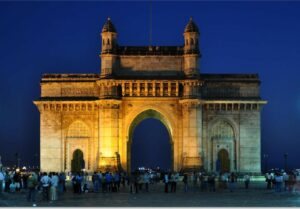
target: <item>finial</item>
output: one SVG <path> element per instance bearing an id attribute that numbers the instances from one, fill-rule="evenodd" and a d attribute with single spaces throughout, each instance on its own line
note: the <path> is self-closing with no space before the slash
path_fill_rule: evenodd
<path id="1" fill-rule="evenodd" d="M 111 20 L 109 16 L 107 19 L 109 22 Z"/>

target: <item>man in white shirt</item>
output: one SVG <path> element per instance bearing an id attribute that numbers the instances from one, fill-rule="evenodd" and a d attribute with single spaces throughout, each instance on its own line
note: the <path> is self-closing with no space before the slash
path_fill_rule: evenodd
<path id="1" fill-rule="evenodd" d="M 51 181 L 51 180 L 47 174 L 48 173 L 44 172 L 42 177 L 40 181 L 41 181 L 42 186 L 43 200 L 49 201 L 49 189 Z"/>

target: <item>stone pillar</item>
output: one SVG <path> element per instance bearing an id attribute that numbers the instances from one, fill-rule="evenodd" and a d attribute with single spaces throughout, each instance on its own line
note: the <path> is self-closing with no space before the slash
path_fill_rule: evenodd
<path id="1" fill-rule="evenodd" d="M 145 96 L 148 96 L 148 82 L 146 80 L 145 85 Z"/>
<path id="2" fill-rule="evenodd" d="M 133 91 L 132 86 L 132 82 L 130 80 L 129 85 L 129 93 L 130 91 L 129 96 L 132 96 L 132 89 Z"/>
<path id="3" fill-rule="evenodd" d="M 102 171 L 109 170 L 113 170 L 117 169 L 117 165 L 116 152 L 119 152 L 119 127 L 120 105 L 121 101 L 117 100 L 100 100 L 99 115 L 99 157 L 100 155 L 99 169 Z"/>
<path id="4" fill-rule="evenodd" d="M 125 96 L 125 84 L 123 80 L 122 85 L 122 96 Z"/>
<path id="5" fill-rule="evenodd" d="M 64 167 L 63 163 L 64 161 L 63 157 L 62 136 L 62 129 L 61 112 L 53 110 L 45 110 L 42 105 L 39 107 L 40 113 L 40 170 L 44 172 L 59 172 L 64 171 Z M 53 104 L 46 104 L 48 107 Z"/>
<path id="6" fill-rule="evenodd" d="M 180 101 L 182 108 L 182 121 L 183 143 L 183 168 L 200 168 L 202 165 L 202 157 L 201 148 L 202 142 L 201 138 L 202 124 L 202 108 L 199 103 L 199 100 L 195 99 L 186 99 Z"/>

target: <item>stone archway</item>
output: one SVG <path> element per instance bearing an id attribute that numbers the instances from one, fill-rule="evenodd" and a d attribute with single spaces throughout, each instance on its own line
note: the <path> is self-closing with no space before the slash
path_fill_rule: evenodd
<path id="1" fill-rule="evenodd" d="M 238 156 L 237 149 L 237 141 L 235 128 L 231 122 L 223 118 L 219 118 L 215 122 L 211 128 L 210 133 L 209 149 L 210 157 L 209 155 L 210 161 L 210 167 L 209 167 L 211 171 L 221 171 L 223 166 L 223 169 L 229 169 L 228 171 L 237 171 L 237 160 Z M 228 161 L 226 156 L 226 155 L 228 155 Z M 223 162 L 220 161 L 223 160 Z M 224 165 L 227 164 L 229 165 Z"/>
<path id="2" fill-rule="evenodd" d="M 172 136 L 172 130 L 170 126 L 168 121 L 166 119 L 161 113 L 156 110 L 152 109 L 147 109 L 138 114 L 132 121 L 130 124 L 128 132 L 127 151 L 127 171 L 130 172 L 131 170 L 131 148 L 133 136 L 134 129 L 136 128 L 139 123 L 146 119 L 151 118 L 156 119 L 163 123 L 166 128 L 167 128 L 169 135 L 170 142 L 171 148 L 171 168 L 173 171 L 174 165 L 174 144 Z"/>
<path id="3" fill-rule="evenodd" d="M 82 154 L 84 162 L 85 166 L 85 167 L 88 171 L 90 168 L 90 164 L 88 156 L 89 156 L 90 144 L 91 135 L 91 131 L 88 125 L 84 122 L 80 120 L 76 120 L 69 125 L 65 141 L 65 170 L 70 171 L 71 171 L 72 167 L 72 162 L 74 155 L 75 152 L 79 150 Z"/>

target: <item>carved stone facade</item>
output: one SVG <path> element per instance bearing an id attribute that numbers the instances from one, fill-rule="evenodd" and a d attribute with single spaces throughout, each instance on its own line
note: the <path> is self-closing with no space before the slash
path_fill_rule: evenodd
<path id="1" fill-rule="evenodd" d="M 40 158 L 42 171 L 70 171 L 72 155 L 77 148 L 83 152 L 86 170 L 92 171 L 96 170 L 115 169 L 119 166 L 128 171 L 130 170 L 131 145 L 134 128 L 143 120 L 147 118 L 155 118 L 161 121 L 166 127 L 170 135 L 172 155 L 172 165 L 174 170 L 202 167 L 209 171 L 218 171 L 226 168 L 230 171 L 247 172 L 260 172 L 260 111 L 266 101 L 261 100 L 259 93 L 260 81 L 257 74 L 201 74 L 198 63 L 201 56 L 199 48 L 199 31 L 192 18 L 184 30 L 184 46 L 118 46 L 117 41 L 117 32 L 109 18 L 102 29 L 101 74 L 46 74 L 41 77 L 41 97 L 34 102 L 40 112 Z"/>

